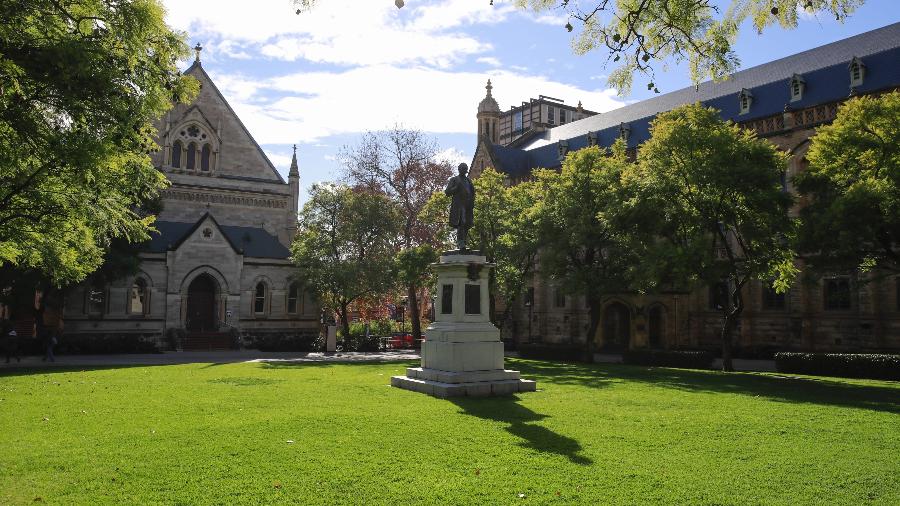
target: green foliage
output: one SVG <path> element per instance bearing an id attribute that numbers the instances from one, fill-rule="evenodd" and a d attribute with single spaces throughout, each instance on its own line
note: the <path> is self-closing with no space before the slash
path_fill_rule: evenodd
<path id="1" fill-rule="evenodd" d="M 189 100 L 197 90 L 196 81 L 179 75 L 176 61 L 189 53 L 182 36 L 165 26 L 162 6 L 155 0 L 111 2 L 88 0 L 65 2 L 30 0 L 0 4 L 0 137 L 0 262 L 25 270 L 37 269 L 59 284 L 81 280 L 99 266 L 111 238 L 122 238 L 131 242 L 147 239 L 153 217 L 138 211 L 146 201 L 152 200 L 167 183 L 163 175 L 152 167 L 148 154 L 157 147 L 152 122 L 170 108 L 173 100 Z"/>
<path id="2" fill-rule="evenodd" d="M 900 91 L 880 95 L 852 98 L 840 106 L 834 123 L 818 128 L 806 157 L 810 163 L 808 169 L 793 178 L 798 190 L 809 201 L 801 211 L 802 224 L 798 238 L 798 248 L 810 265 L 819 271 L 844 271 L 875 268 L 900 273 Z"/>
<path id="3" fill-rule="evenodd" d="M 574 31 L 573 22 L 580 25 L 581 30 L 575 34 L 572 44 L 577 55 L 598 49 L 608 51 L 608 60 L 618 64 L 607 81 L 623 95 L 630 93 L 635 72 L 648 78 L 648 89 L 655 89 L 655 70 L 661 61 L 688 62 L 692 80 L 697 83 L 708 78 L 721 80 L 740 67 L 740 61 L 733 49 L 741 25 L 748 19 L 759 33 L 773 25 L 788 29 L 796 28 L 799 10 L 834 15 L 839 21 L 848 17 L 863 0 L 733 0 L 729 3 L 703 0 L 514 0 L 518 6 L 538 11 L 562 12 L 567 16 L 566 30 Z M 726 9 L 721 8 L 723 3 L 730 6 Z"/>
<path id="4" fill-rule="evenodd" d="M 155 341 L 147 339 L 135 334 L 64 334 L 59 340 L 54 352 L 59 355 L 104 354 L 132 354 L 155 353 L 160 352 Z M 38 343 L 39 339 L 34 338 L 31 342 Z"/>
<path id="5" fill-rule="evenodd" d="M 892 354 L 843 354 L 779 352 L 774 355 L 778 372 L 814 375 L 891 380 L 900 380 L 900 355 Z"/>
<path id="6" fill-rule="evenodd" d="M 324 340 L 318 335 L 314 333 L 301 333 L 267 332 L 263 333 L 254 333 L 243 338 L 249 342 L 248 347 L 260 349 L 260 351 L 275 352 L 315 352 L 324 350 Z"/>
<path id="7" fill-rule="evenodd" d="M 692 369 L 709 369 L 713 363 L 714 357 L 712 353 L 707 351 L 658 350 L 638 349 L 625 351 L 622 356 L 624 364 L 663 367 L 685 368 Z"/>
<path id="8" fill-rule="evenodd" d="M 568 362 L 579 362 L 584 361 L 585 355 L 585 351 L 583 346 L 571 344 L 543 344 L 520 344 L 517 351 L 520 357 L 524 358 L 540 360 L 548 360 Z"/>
<path id="9" fill-rule="evenodd" d="M 340 315 L 345 335 L 349 334 L 348 305 L 363 297 L 387 292 L 393 284 L 392 269 L 396 240 L 399 230 L 399 211 L 391 200 L 382 195 L 355 190 L 345 186 L 330 184 L 317 184 L 310 189 L 310 197 L 300 214 L 300 228 L 292 246 L 292 258 L 309 287 L 326 306 Z"/>
<path id="10" fill-rule="evenodd" d="M 603 297 L 611 293 L 619 293 L 630 290 L 633 284 L 633 269 L 639 260 L 631 244 L 625 206 L 626 196 L 621 176 L 630 164 L 625 156 L 624 143 L 618 142 L 610 157 L 596 147 L 585 148 L 567 155 L 560 172 L 542 170 L 535 173 L 535 185 L 541 189 L 544 198 L 536 203 L 534 210 L 540 249 L 540 274 L 556 281 L 565 292 L 584 296 L 590 310 L 591 321 L 587 336 L 594 336 L 600 320 L 600 311 Z M 588 357 L 592 356 L 593 339 L 588 337 Z"/>
<path id="11" fill-rule="evenodd" d="M 794 227 L 787 213 L 792 203 L 791 197 L 781 186 L 788 156 L 767 141 L 758 139 L 754 133 L 722 120 L 718 111 L 694 103 L 659 115 L 651 124 L 651 138 L 640 147 L 638 164 L 629 168 L 626 178 L 632 196 L 631 219 L 643 238 L 640 245 L 641 275 L 638 279 L 643 288 L 650 290 L 669 288 L 690 289 L 699 284 L 723 281 L 728 283 L 728 302 L 723 309 L 723 357 L 726 369 L 730 368 L 731 331 L 744 306 L 742 290 L 749 280 L 775 281 L 776 289 L 785 290 L 797 273 L 790 243 Z"/>
<path id="12" fill-rule="evenodd" d="M 402 250 L 395 256 L 394 269 L 397 282 L 404 286 L 413 285 L 420 287 L 430 286 L 434 281 L 430 268 L 431 264 L 437 262 L 440 254 L 429 244 L 421 244 L 423 245 L 407 248 Z"/>

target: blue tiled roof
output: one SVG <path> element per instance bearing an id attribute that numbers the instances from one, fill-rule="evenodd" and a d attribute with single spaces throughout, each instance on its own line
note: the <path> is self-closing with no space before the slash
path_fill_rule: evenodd
<path id="1" fill-rule="evenodd" d="M 846 98 L 850 91 L 850 78 L 848 66 L 853 57 L 859 57 L 866 67 L 864 83 L 855 90 L 862 94 L 900 85 L 900 22 L 891 25 L 735 73 L 727 81 L 702 83 L 697 87 L 689 87 L 550 129 L 524 145 L 521 151 L 526 151 L 529 168 L 559 166 L 557 142 L 566 139 L 571 151 L 587 146 L 587 133 L 596 132 L 600 146 L 610 146 L 619 135 L 618 126 L 624 122 L 630 127 L 629 146 L 635 146 L 649 139 L 649 123 L 657 114 L 688 103 L 700 102 L 720 110 L 723 118 L 739 122 L 749 121 L 779 113 L 788 105 L 795 110 Z M 790 102 L 789 82 L 794 73 L 802 76 L 806 83 L 802 100 Z M 749 89 L 754 99 L 749 113 L 740 115 L 738 95 L 742 89 Z M 501 160 L 521 160 L 521 155 L 505 152 Z M 515 169 L 516 175 L 521 174 L 523 170 L 518 164 Z M 493 146 L 495 155 L 500 146 Z M 499 169 L 508 172 L 505 166 Z"/>
<path id="2" fill-rule="evenodd" d="M 221 225 L 217 225 L 233 248 L 247 257 L 287 259 L 291 253 L 277 238 L 261 228 L 252 227 Z M 208 215 L 204 215 L 201 219 L 194 223 L 184 222 L 156 221 L 154 225 L 158 231 L 151 233 L 151 240 L 144 245 L 143 250 L 152 253 L 164 253 L 173 247 L 177 247 Z"/>

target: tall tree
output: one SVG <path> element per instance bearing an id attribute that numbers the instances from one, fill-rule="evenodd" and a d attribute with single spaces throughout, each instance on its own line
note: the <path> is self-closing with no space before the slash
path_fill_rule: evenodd
<path id="1" fill-rule="evenodd" d="M 531 274 L 537 249 L 536 233 L 531 210 L 537 198 L 533 186 L 527 183 L 514 187 L 505 185 L 504 175 L 489 166 L 473 181 L 476 188 L 475 213 L 476 219 L 470 236 L 476 249 L 480 250 L 495 267 L 490 273 L 489 308 L 490 317 L 495 324 L 502 325 L 513 303 L 522 292 L 525 281 Z M 501 315 L 496 315 L 497 296 L 505 302 L 505 312 Z"/>
<path id="2" fill-rule="evenodd" d="M 165 26 L 163 9 L 156 0 L 93 1 L 28 0 L 0 3 L 0 126 L 0 261 L 4 266 L 41 272 L 57 284 L 80 281 L 100 265 L 105 249 L 114 237 L 133 242 L 147 238 L 154 217 L 138 211 L 145 202 L 153 199 L 166 183 L 164 176 L 154 169 L 147 154 L 157 148 L 152 122 L 170 108 L 173 100 L 190 100 L 197 89 L 196 81 L 178 74 L 177 61 L 190 53 L 182 35 Z"/>
<path id="3" fill-rule="evenodd" d="M 607 60 L 617 65 L 607 81 L 622 94 L 630 93 L 635 73 L 646 77 L 648 89 L 655 90 L 655 68 L 668 60 L 688 63 L 692 80 L 696 83 L 708 78 L 721 80 L 740 66 L 740 60 L 733 50 L 741 25 L 748 19 L 760 35 L 765 28 L 774 25 L 789 29 L 796 28 L 800 12 L 819 13 L 832 16 L 842 22 L 865 0 L 733 0 L 726 2 L 711 0 L 514 0 L 518 6 L 536 11 L 559 13 L 567 17 L 565 28 L 570 32 L 578 28 L 572 43 L 575 53 L 582 54 L 598 49 L 608 53 Z M 727 9 L 721 9 L 722 4 L 728 5 Z"/>
<path id="4" fill-rule="evenodd" d="M 807 263 L 819 271 L 844 271 L 877 269 L 892 273 L 900 273 L 900 92 L 854 98 L 842 104 L 833 123 L 818 129 L 806 157 L 809 162 L 808 169 L 794 178 L 799 194 L 807 200 L 807 204 L 801 211 L 801 227 L 798 236 L 798 248 Z"/>
<path id="5" fill-rule="evenodd" d="M 731 370 L 732 333 L 744 309 L 743 289 L 750 280 L 775 281 L 777 290 L 785 290 L 796 274 L 790 241 L 794 227 L 787 214 L 793 200 L 782 186 L 787 156 L 767 141 L 758 139 L 754 133 L 722 120 L 718 111 L 694 103 L 659 115 L 651 124 L 651 138 L 640 147 L 638 163 L 629 170 L 627 179 L 634 195 L 635 213 L 645 235 L 644 273 L 658 286 L 663 283 L 695 288 L 699 282 L 721 287 L 722 299 L 718 304 L 722 314 L 721 338 L 724 370 Z"/>
<path id="6" fill-rule="evenodd" d="M 380 194 L 333 184 L 317 184 L 310 189 L 310 197 L 300 213 L 300 228 L 292 246 L 292 258 L 312 291 L 316 292 L 323 304 L 338 314 L 344 337 L 349 337 L 349 307 L 356 300 L 385 293 L 392 285 L 392 266 L 396 239 L 399 232 L 400 212 L 391 200 Z"/>
<path id="7" fill-rule="evenodd" d="M 440 232 L 433 224 L 422 220 L 421 215 L 433 193 L 443 188 L 447 180 L 453 173 L 453 169 L 448 162 L 439 159 L 439 151 L 435 142 L 420 131 L 396 126 L 389 130 L 366 133 L 359 145 L 343 150 L 342 159 L 348 180 L 356 186 L 386 195 L 395 202 L 400 210 L 400 248 L 406 249 L 422 245 L 438 247 Z M 405 278 L 413 338 L 421 339 L 421 324 L 418 300 L 420 285 L 415 281 L 426 273 L 420 272 Z"/>
<path id="8" fill-rule="evenodd" d="M 539 240 L 539 271 L 542 276 L 556 281 L 564 292 L 583 296 L 589 308 L 590 321 L 586 342 L 586 360 L 593 361 L 594 337 L 600 322 L 603 299 L 611 293 L 619 293 L 630 290 L 633 266 L 638 262 L 634 250 L 630 247 L 623 215 L 625 198 L 622 175 L 628 164 L 623 143 L 616 144 L 612 156 L 607 156 L 597 147 L 581 149 L 567 156 L 560 171 L 542 170 L 535 174 L 535 183 L 542 191 L 544 198 L 536 203 L 536 221 Z"/>

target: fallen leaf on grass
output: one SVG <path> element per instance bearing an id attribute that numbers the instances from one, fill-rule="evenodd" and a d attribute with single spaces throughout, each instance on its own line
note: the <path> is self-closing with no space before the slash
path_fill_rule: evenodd
<path id="1" fill-rule="evenodd" d="M 42 421 L 49 421 L 49 418 L 48 417 L 44 417 L 43 416 Z"/>
<path id="2" fill-rule="evenodd" d="M 295 441 L 293 440 L 286 440 L 286 443 L 291 444 L 295 443 Z"/>
<path id="3" fill-rule="evenodd" d="M 524 493 L 521 493 L 517 494 L 518 499 L 519 498 L 523 498 L 522 499 L 526 498 L 526 495 Z"/>
<path id="4" fill-rule="evenodd" d="M 477 476 L 480 475 L 480 469 L 476 469 L 474 474 Z"/>
<path id="5" fill-rule="evenodd" d="M 273 482 L 273 487 L 277 489 L 281 489 L 282 488 L 282 484 L 280 481 L 277 481 Z"/>

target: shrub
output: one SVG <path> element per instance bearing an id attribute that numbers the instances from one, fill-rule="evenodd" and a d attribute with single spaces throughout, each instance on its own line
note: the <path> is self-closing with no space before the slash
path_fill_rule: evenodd
<path id="1" fill-rule="evenodd" d="M 268 332 L 266 333 L 255 333 L 244 336 L 248 347 L 270 352 L 306 352 L 321 351 L 324 347 L 324 342 L 318 334 L 309 333 Z"/>
<path id="2" fill-rule="evenodd" d="M 60 354 L 105 354 L 156 353 L 160 352 L 155 338 L 132 334 L 66 334 L 60 337 L 54 352 Z"/>
<path id="3" fill-rule="evenodd" d="M 775 355 L 776 368 L 780 372 L 814 375 L 891 380 L 900 380 L 900 355 L 892 354 L 844 354 L 781 352 Z"/>
<path id="4" fill-rule="evenodd" d="M 709 351 L 660 350 L 637 349 L 635 350 L 629 350 L 623 353 L 623 360 L 624 364 L 652 366 L 699 369 L 710 369 L 715 356 Z"/>
<path id="5" fill-rule="evenodd" d="M 585 349 L 583 345 L 565 344 L 530 344 L 520 343 L 518 347 L 519 356 L 523 358 L 545 360 L 568 361 L 566 362 L 584 361 L 585 355 Z"/>
<path id="6" fill-rule="evenodd" d="M 355 334 L 351 331 L 350 337 L 343 340 L 343 351 L 358 351 L 362 352 L 379 351 L 380 343 L 380 336 L 370 331 L 369 335 L 367 338 L 364 332 L 360 334 Z"/>

